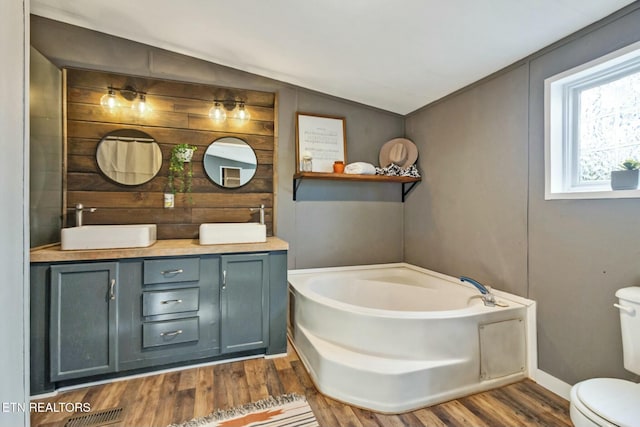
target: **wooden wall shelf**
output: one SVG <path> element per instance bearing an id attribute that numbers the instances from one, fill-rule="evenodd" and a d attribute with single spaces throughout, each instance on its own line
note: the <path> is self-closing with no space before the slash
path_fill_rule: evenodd
<path id="1" fill-rule="evenodd" d="M 421 178 L 406 177 L 398 176 L 370 175 L 364 175 L 337 173 L 307 172 L 299 172 L 293 175 L 293 200 L 295 201 L 297 197 L 297 190 L 303 179 L 327 180 L 344 181 L 373 182 L 387 182 L 402 183 L 402 202 L 404 202 L 406 197 L 416 184 L 421 181 Z"/>

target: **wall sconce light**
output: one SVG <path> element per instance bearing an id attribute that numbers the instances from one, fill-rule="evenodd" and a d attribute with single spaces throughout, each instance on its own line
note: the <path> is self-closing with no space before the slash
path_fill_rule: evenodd
<path id="1" fill-rule="evenodd" d="M 238 106 L 238 109 L 235 115 L 235 118 L 244 122 L 248 122 L 250 119 L 250 115 L 249 111 L 245 108 L 245 104 L 244 102 L 240 102 Z"/>
<path id="2" fill-rule="evenodd" d="M 226 113 L 222 105 L 219 101 L 214 101 L 214 105 L 209 111 L 209 117 L 215 121 L 215 122 L 220 123 L 224 122 L 226 119 Z"/>
<path id="3" fill-rule="evenodd" d="M 131 107 L 132 109 L 141 114 L 142 114 L 151 110 L 151 109 L 146 101 L 146 93 L 142 92 L 138 92 L 138 95 L 136 99 L 132 102 Z"/>
<path id="4" fill-rule="evenodd" d="M 245 101 L 228 99 L 226 100 L 213 100 L 214 104 L 209 111 L 209 117 L 217 123 L 223 123 L 227 118 L 227 111 L 230 112 L 236 110 L 232 118 L 245 122 L 250 121 L 250 114 L 245 105 Z"/>
<path id="5" fill-rule="evenodd" d="M 104 109 L 113 110 L 118 107 L 119 107 L 118 100 L 117 102 L 115 91 L 113 87 L 108 87 L 108 91 L 107 94 L 103 95 L 100 100 L 100 103 Z"/>
<path id="6" fill-rule="evenodd" d="M 151 110 L 146 100 L 146 92 L 140 91 L 136 89 L 132 86 L 128 85 L 123 88 L 120 88 L 109 86 L 107 94 L 103 95 L 99 103 L 106 109 L 112 111 L 121 106 L 120 105 L 116 97 L 116 91 L 118 91 L 123 98 L 131 103 L 131 109 L 138 113 L 142 114 Z"/>

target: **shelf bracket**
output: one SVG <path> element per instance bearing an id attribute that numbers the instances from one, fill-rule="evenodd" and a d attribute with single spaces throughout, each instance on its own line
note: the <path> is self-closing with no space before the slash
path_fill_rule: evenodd
<path id="1" fill-rule="evenodd" d="M 298 188 L 300 185 L 302 181 L 302 178 L 295 178 L 294 176 L 293 181 L 293 201 L 296 201 Z"/>
<path id="2" fill-rule="evenodd" d="M 419 181 L 413 181 L 415 182 L 407 183 L 402 183 L 402 201 L 404 204 L 406 197 L 409 193 L 415 186 L 418 182 Z M 408 185 L 408 188 L 405 187 Z"/>

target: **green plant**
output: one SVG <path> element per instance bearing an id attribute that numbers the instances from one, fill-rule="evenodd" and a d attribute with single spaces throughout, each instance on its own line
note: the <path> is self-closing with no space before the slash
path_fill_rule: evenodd
<path id="1" fill-rule="evenodd" d="M 629 158 L 624 161 L 624 162 L 620 164 L 620 168 L 624 170 L 633 170 L 640 169 L 640 162 L 635 160 L 636 159 Z"/>
<path id="2" fill-rule="evenodd" d="M 170 192 L 174 194 L 177 192 L 186 193 L 190 193 L 192 186 L 193 168 L 190 156 L 186 156 L 187 152 L 191 151 L 191 154 L 197 150 L 197 147 L 189 144 L 177 144 L 172 148 L 171 152 L 169 168 L 168 181 L 167 185 Z"/>

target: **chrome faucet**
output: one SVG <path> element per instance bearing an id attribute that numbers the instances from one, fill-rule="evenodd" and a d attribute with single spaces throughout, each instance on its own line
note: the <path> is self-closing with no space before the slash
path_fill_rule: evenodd
<path id="1" fill-rule="evenodd" d="M 85 208 L 83 204 L 79 203 L 75 205 L 75 222 L 77 227 L 79 227 L 83 225 L 83 213 L 84 211 L 89 212 L 94 212 L 97 210 L 95 207 L 89 208 Z"/>
<path id="2" fill-rule="evenodd" d="M 485 305 L 486 306 L 493 307 L 496 305 L 496 301 L 495 296 L 491 293 L 491 289 L 489 286 L 485 286 L 475 280 L 465 276 L 460 277 L 461 282 L 467 282 L 471 284 L 478 289 L 481 294 L 482 299 Z"/>
<path id="3" fill-rule="evenodd" d="M 265 224 L 265 208 L 264 204 L 261 204 L 259 208 L 250 208 L 250 212 L 254 212 L 258 210 L 260 211 L 260 224 Z"/>

